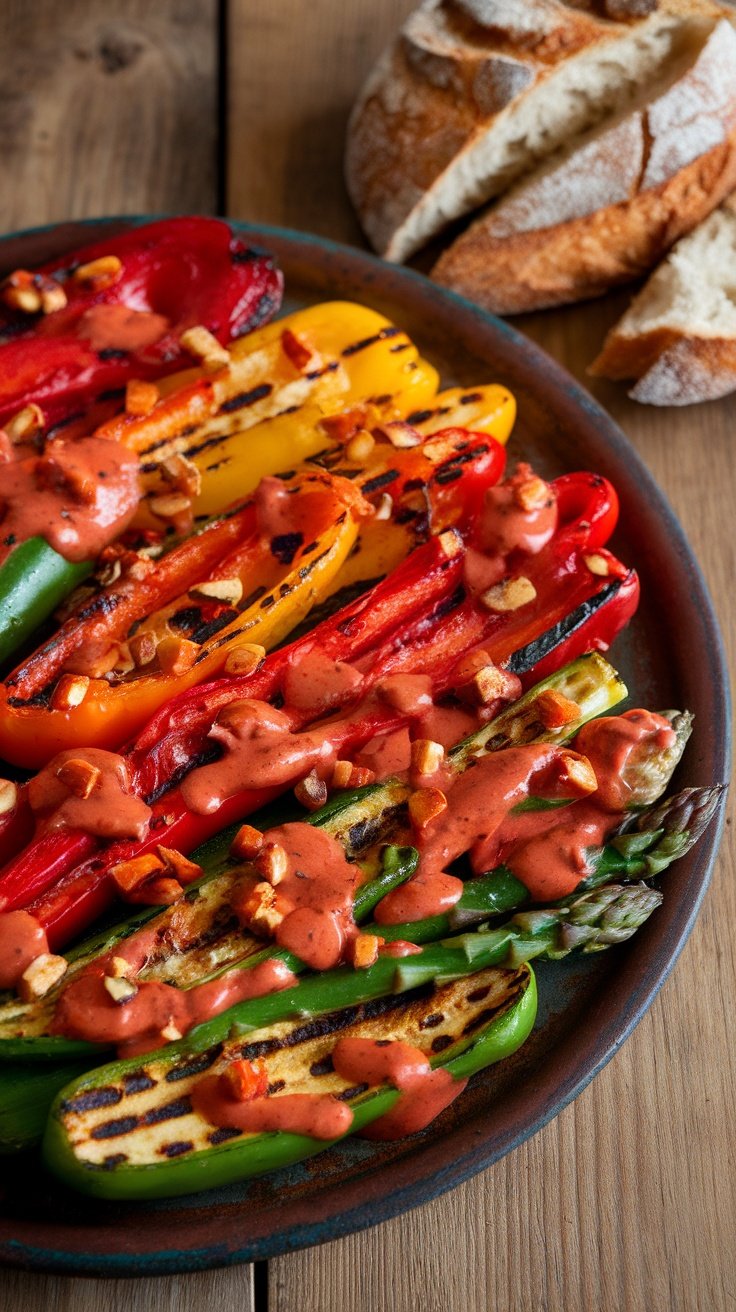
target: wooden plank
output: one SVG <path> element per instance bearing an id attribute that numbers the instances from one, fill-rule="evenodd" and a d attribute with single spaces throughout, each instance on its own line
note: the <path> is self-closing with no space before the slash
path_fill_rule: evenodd
<path id="1" fill-rule="evenodd" d="M 0 1312 L 78 1312 L 98 1312 L 102 1307 L 107 1312 L 212 1312 L 213 1307 L 228 1312 L 249 1312 L 253 1309 L 250 1266 L 231 1269 L 187 1275 L 131 1280 L 85 1280 L 57 1277 L 28 1276 L 21 1273 L 4 1271 L 0 1276 Z"/>
<path id="2" fill-rule="evenodd" d="M 0 229 L 6 230 L 64 219 L 115 212 L 193 211 L 212 212 L 217 206 L 216 174 L 217 112 L 216 77 L 217 45 L 217 0 L 166 0 L 152 5 L 146 0 L 123 0 L 112 8 L 99 0 L 33 0 L 5 0 L 0 7 L 0 47 L 4 53 L 0 108 L 0 136 L 4 183 L 0 200 Z"/>
<path id="3" fill-rule="evenodd" d="M 255 0 L 230 0 L 228 25 L 227 208 L 231 216 L 307 230 L 347 242 L 360 243 L 360 229 L 347 200 L 342 171 L 343 142 L 347 120 L 356 91 L 396 27 L 414 6 L 413 0 L 373 0 L 369 3 L 311 0 L 307 11 L 301 0 L 278 0 L 278 4 L 263 4 Z"/>
<path id="4" fill-rule="evenodd" d="M 724 1029 L 733 1006 L 735 969 L 733 937 L 723 932 L 736 916 L 736 856 L 730 829 L 698 926 L 671 980 L 624 1049 L 581 1097 L 532 1141 L 452 1194 L 371 1231 L 269 1263 L 270 1312 L 372 1312 L 446 1309 L 565 1312 L 711 1309 L 729 1306 L 736 1288 L 734 1141 L 736 1076 Z M 243 218 L 301 227 L 347 241 L 359 237 L 341 180 L 342 136 L 352 100 L 368 67 L 412 3 L 345 5 L 336 0 L 313 0 L 307 23 L 298 0 L 281 0 L 277 7 L 258 6 L 255 0 L 231 0 L 229 34 L 229 212 Z M 633 439 L 675 506 L 720 604 L 730 655 L 734 656 L 732 507 L 736 502 L 736 464 L 731 453 L 735 400 L 681 411 L 645 409 L 628 401 L 622 388 L 600 383 L 594 389 Z M 625 295 L 588 306 L 529 318 L 520 326 L 587 383 L 584 367 L 626 299 Z"/>

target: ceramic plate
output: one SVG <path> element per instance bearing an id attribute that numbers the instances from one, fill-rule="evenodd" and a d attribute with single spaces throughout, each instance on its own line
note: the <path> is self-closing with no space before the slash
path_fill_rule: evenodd
<path id="1" fill-rule="evenodd" d="M 0 1190 L 0 1262 L 38 1270 L 83 1274 L 152 1274 L 195 1270 L 263 1258 L 344 1235 L 393 1216 L 450 1189 L 498 1159 L 556 1115 L 606 1063 L 639 1020 L 670 971 L 691 928 L 708 881 L 719 838 L 721 817 L 693 852 L 668 872 L 664 904 L 629 944 L 593 958 L 539 966 L 540 1012 L 534 1035 L 513 1059 L 476 1077 L 462 1097 L 425 1133 L 385 1147 L 351 1140 L 289 1170 L 247 1183 L 167 1203 L 116 1205 L 84 1199 L 54 1183 L 34 1160 L 4 1162 Z M 695 730 L 676 780 L 679 787 L 728 779 L 728 692 L 720 638 L 700 570 L 668 505 L 636 453 L 607 414 L 559 366 L 512 328 L 417 274 L 385 264 L 360 252 L 295 232 L 236 225 L 251 240 L 272 249 L 285 271 L 288 309 L 326 298 L 353 298 L 375 307 L 405 328 L 440 371 L 444 385 L 500 381 L 516 393 L 520 417 L 509 447 L 510 459 L 526 457 L 547 476 L 582 467 L 607 475 L 619 492 L 623 510 L 613 549 L 641 572 L 642 600 L 639 615 L 611 652 L 640 706 L 689 708 L 695 712 Z M 0 266 L 5 270 L 30 265 L 125 226 L 129 218 L 57 226 L 10 236 L 0 241 Z"/>

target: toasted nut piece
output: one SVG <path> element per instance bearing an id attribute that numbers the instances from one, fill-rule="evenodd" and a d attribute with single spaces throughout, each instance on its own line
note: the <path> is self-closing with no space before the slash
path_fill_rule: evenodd
<path id="1" fill-rule="evenodd" d="M 536 596 L 536 590 L 530 579 L 523 576 L 518 576 L 504 581 L 492 587 L 482 594 L 481 601 L 488 610 L 499 612 L 508 612 L 516 610 L 530 603 Z"/>
<path id="2" fill-rule="evenodd" d="M 123 1005 L 131 1000 L 137 994 L 138 990 L 135 984 L 125 978 L 110 976 L 105 976 L 103 982 L 105 988 L 112 1000 L 119 1005 Z"/>
<path id="3" fill-rule="evenodd" d="M 160 1037 L 166 1042 L 175 1042 L 179 1040 L 183 1037 L 182 1032 L 171 1022 L 160 1031 Z"/>
<path id="4" fill-rule="evenodd" d="M 19 269 L 10 274 L 3 284 L 0 294 L 4 303 L 10 308 L 29 314 L 39 313 L 42 306 L 41 293 L 36 283 L 34 274 L 27 270 Z"/>
<path id="5" fill-rule="evenodd" d="M 350 946 L 350 960 L 354 968 L 358 969 L 370 967 L 378 960 L 379 948 L 386 942 L 381 936 L 364 933 L 356 936 Z"/>
<path id="6" fill-rule="evenodd" d="M 0 777 L 0 816 L 7 815 L 15 809 L 18 799 L 18 792 L 17 785 L 12 781 Z"/>
<path id="7" fill-rule="evenodd" d="M 350 439 L 345 449 L 345 454 L 349 459 L 358 463 L 363 463 L 371 454 L 375 446 L 375 440 L 371 434 L 364 430 L 360 430 L 355 436 Z"/>
<path id="8" fill-rule="evenodd" d="M 420 830 L 424 828 L 447 809 L 447 799 L 444 793 L 438 789 L 431 788 L 416 791 L 410 795 L 408 804 L 409 814 L 413 825 Z"/>
<path id="9" fill-rule="evenodd" d="M 167 874 L 173 875 L 180 883 L 187 884 L 200 877 L 203 872 L 202 867 L 177 850 L 166 847 L 158 844 L 157 851 L 159 857 L 164 864 Z"/>
<path id="10" fill-rule="evenodd" d="M 116 979 L 127 978 L 132 971 L 131 963 L 124 958 L 119 956 L 114 956 L 111 960 L 109 966 L 109 973 L 111 977 Z"/>
<path id="11" fill-rule="evenodd" d="M 106 587 L 110 586 L 119 579 L 122 573 L 122 563 L 119 557 L 104 562 L 101 567 L 97 570 L 95 576 L 97 580 L 102 586 Z"/>
<path id="12" fill-rule="evenodd" d="M 138 887 L 132 890 L 127 896 L 127 901 L 137 904 L 155 906 L 169 906 L 183 898 L 184 890 L 179 881 L 173 878 L 163 876 L 146 880 Z"/>
<path id="13" fill-rule="evenodd" d="M 153 634 L 146 632 L 140 632 L 128 640 L 129 651 L 136 667 L 140 667 L 150 664 L 156 656 L 157 644 Z"/>
<path id="14" fill-rule="evenodd" d="M 201 490 L 202 475 L 195 463 L 180 453 L 176 453 L 163 461 L 160 468 L 163 478 L 179 492 L 189 497 L 197 496 Z"/>
<path id="15" fill-rule="evenodd" d="M 337 760 L 334 765 L 331 780 L 331 787 L 335 789 L 356 788 L 363 787 L 375 781 L 375 772 L 367 767 L 355 765 L 349 761 Z"/>
<path id="16" fill-rule="evenodd" d="M 225 672 L 234 675 L 246 675 L 254 672 L 265 658 L 266 654 L 265 648 L 257 644 L 240 644 L 232 649 L 228 654 L 225 663 Z"/>
<path id="17" fill-rule="evenodd" d="M 603 555 L 596 553 L 583 556 L 584 562 L 591 573 L 597 576 L 606 577 L 610 574 L 609 563 Z"/>
<path id="18" fill-rule="evenodd" d="M 117 863 L 110 868 L 110 876 L 118 888 L 123 894 L 127 894 L 136 889 L 153 875 L 163 871 L 164 863 L 158 856 L 150 851 Z"/>
<path id="19" fill-rule="evenodd" d="M 422 775 L 429 775 L 435 773 L 441 766 L 444 760 L 445 754 L 443 746 L 439 743 L 430 739 L 418 739 L 411 743 L 411 763 L 413 770 Z"/>
<path id="20" fill-rule="evenodd" d="M 74 270 L 73 277 L 78 282 L 91 285 L 95 290 L 101 290 L 110 286 L 119 280 L 123 268 L 121 260 L 116 255 L 106 255 L 79 266 Z"/>
<path id="21" fill-rule="evenodd" d="M 458 532 L 452 528 L 443 532 L 439 535 L 437 540 L 447 558 L 452 559 L 463 550 L 463 542 Z"/>
<path id="22" fill-rule="evenodd" d="M 191 668 L 200 650 L 199 645 L 188 640 L 171 636 L 162 639 L 157 648 L 157 655 L 162 672 L 168 675 L 179 675 Z"/>
<path id="23" fill-rule="evenodd" d="M 380 498 L 378 505 L 376 509 L 374 518 L 378 521 L 386 521 L 390 519 L 393 512 L 393 499 L 389 493 L 383 493 Z"/>
<path id="24" fill-rule="evenodd" d="M 353 788 L 360 788 L 368 785 L 374 782 L 376 777 L 375 772 L 368 767 L 353 765 L 349 782 L 349 786 Z"/>
<path id="25" fill-rule="evenodd" d="M 409 424 L 403 421 L 393 421 L 386 424 L 380 425 L 372 429 L 374 436 L 386 439 L 397 449 L 406 449 L 421 445 L 423 439 L 420 433 Z"/>
<path id="26" fill-rule="evenodd" d="M 192 507 L 190 498 L 180 493 L 172 493 L 150 498 L 149 505 L 152 513 L 159 518 L 167 520 L 173 520 L 179 517 L 190 513 Z"/>
<path id="27" fill-rule="evenodd" d="M 43 953 L 34 959 L 22 974 L 18 989 L 21 999 L 26 1002 L 31 1002 L 46 995 L 52 987 L 58 983 L 67 971 L 68 961 L 62 956 L 49 953 Z"/>
<path id="28" fill-rule="evenodd" d="M 142 581 L 149 576 L 155 568 L 154 562 L 145 555 L 140 552 L 134 554 L 134 558 L 127 563 L 126 568 L 126 575 L 130 578 L 136 581 Z"/>
<path id="29" fill-rule="evenodd" d="M 269 842 L 263 845 L 253 860 L 256 868 L 265 878 L 272 887 L 276 887 L 283 879 L 288 871 L 288 857 L 285 849 L 280 844 Z"/>
<path id="30" fill-rule="evenodd" d="M 82 675 L 65 674 L 60 677 L 52 694 L 50 704 L 53 710 L 66 711 L 80 705 L 86 696 L 90 685 L 89 677 Z"/>
<path id="31" fill-rule="evenodd" d="M 204 367 L 209 372 L 218 372 L 224 367 L 230 365 L 230 357 L 227 350 L 207 328 L 202 325 L 197 325 L 182 333 L 180 340 L 185 349 L 196 358 L 201 359 Z"/>
<path id="32" fill-rule="evenodd" d="M 82 799 L 86 799 L 98 785 L 101 779 L 101 770 L 90 764 L 82 758 L 73 758 L 64 762 L 56 771 L 56 776 L 69 790 L 73 795 Z"/>
<path id="33" fill-rule="evenodd" d="M 265 1063 L 258 1059 L 252 1061 L 242 1058 L 230 1062 L 220 1077 L 224 1091 L 238 1101 L 243 1102 L 252 1100 L 253 1098 L 265 1096 L 268 1088 L 268 1073 Z"/>
<path id="34" fill-rule="evenodd" d="M 316 811 L 326 803 L 328 792 L 326 782 L 317 775 L 316 771 L 312 770 L 294 789 L 294 793 L 297 800 L 310 811 Z"/>
<path id="35" fill-rule="evenodd" d="M 154 382 L 132 379 L 126 384 L 125 403 L 125 410 L 127 415 L 138 416 L 146 414 L 152 410 L 160 398 L 159 388 Z"/>
<path id="36" fill-rule="evenodd" d="M 598 785 L 596 775 L 592 765 L 587 757 L 569 752 L 563 752 L 560 756 L 560 763 L 568 780 L 579 790 L 582 795 L 586 795 L 596 790 Z"/>
<path id="37" fill-rule="evenodd" d="M 331 782 L 333 788 L 344 789 L 349 786 L 352 771 L 353 767 L 352 763 L 346 760 L 337 760 L 334 765 Z"/>
<path id="38" fill-rule="evenodd" d="M 189 596 L 193 598 L 200 598 L 218 600 L 233 606 L 237 604 L 242 598 L 243 592 L 243 586 L 239 577 L 202 582 L 189 589 Z"/>
<path id="39" fill-rule="evenodd" d="M 538 694 L 534 703 L 534 708 L 540 722 L 546 730 L 562 727 L 579 719 L 581 712 L 579 706 L 555 689 L 547 689 Z"/>
<path id="40" fill-rule="evenodd" d="M 313 358 L 314 351 L 299 337 L 287 328 L 281 332 L 281 344 L 284 352 L 297 370 L 303 371 Z"/>
<path id="41" fill-rule="evenodd" d="M 513 700 L 520 695 L 521 689 L 520 681 L 517 676 L 501 669 L 490 662 L 475 672 L 468 684 L 468 691 L 477 705 L 487 706 L 500 699 L 505 700 Z"/>
<path id="42" fill-rule="evenodd" d="M 365 406 L 357 406 L 349 410 L 321 419 L 318 425 L 334 443 L 345 444 L 360 431 L 365 429 L 368 412 Z"/>
<path id="43" fill-rule="evenodd" d="M 36 403 L 29 403 L 4 424 L 4 430 L 13 442 L 20 442 L 42 431 L 45 423 L 44 413 Z"/>
<path id="44" fill-rule="evenodd" d="M 242 914 L 245 921 L 252 929 L 265 935 L 273 934 L 284 919 L 283 913 L 276 906 L 276 891 L 268 882 L 260 882 L 253 887 L 242 907 Z"/>
<path id="45" fill-rule="evenodd" d="M 44 314 L 50 314 L 66 307 L 67 303 L 67 297 L 63 287 L 49 278 L 44 284 L 41 289 L 41 309 Z"/>
<path id="46" fill-rule="evenodd" d="M 539 509 L 549 501 L 552 494 L 549 487 L 542 478 L 533 475 L 522 482 L 514 482 L 512 495 L 514 501 L 519 508 L 527 512 Z"/>
<path id="47" fill-rule="evenodd" d="M 235 835 L 230 847 L 230 856 L 240 860 L 249 860 L 256 856 L 263 846 L 263 834 L 255 828 L 247 824 L 243 824 Z"/>

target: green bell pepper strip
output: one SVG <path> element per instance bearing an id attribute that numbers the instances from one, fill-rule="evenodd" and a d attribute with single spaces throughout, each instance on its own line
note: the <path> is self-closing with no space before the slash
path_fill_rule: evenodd
<path id="1" fill-rule="evenodd" d="M 32 537 L 19 544 L 0 567 L 0 666 L 4 663 L 33 633 L 94 568 L 94 562 L 72 562 L 65 559 L 41 537 Z"/>

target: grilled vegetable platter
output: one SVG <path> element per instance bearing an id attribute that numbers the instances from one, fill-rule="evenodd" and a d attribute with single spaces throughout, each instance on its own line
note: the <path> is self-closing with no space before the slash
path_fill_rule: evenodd
<path id="1" fill-rule="evenodd" d="M 492 1064 L 516 1059 L 538 1016 L 535 966 L 618 949 L 666 900 L 669 867 L 693 847 L 718 810 L 722 781 L 682 788 L 675 775 L 693 726 L 688 707 L 643 706 L 605 654 L 641 603 L 638 573 L 610 547 L 620 510 L 616 489 L 597 469 L 535 469 L 515 431 L 516 397 L 497 377 L 449 387 L 397 320 L 354 300 L 326 299 L 291 312 L 279 311 L 283 280 L 275 259 L 218 220 L 181 219 L 134 228 L 39 267 L 12 270 L 0 289 L 0 755 L 6 762 L 0 798 L 0 1152 L 28 1154 L 74 1190 L 103 1199 L 136 1201 L 195 1193 L 295 1164 L 353 1135 L 379 1143 L 442 1134 L 448 1107 Z"/>

